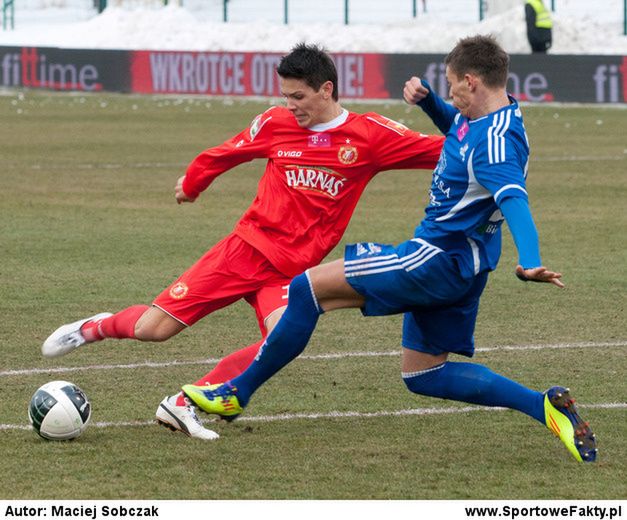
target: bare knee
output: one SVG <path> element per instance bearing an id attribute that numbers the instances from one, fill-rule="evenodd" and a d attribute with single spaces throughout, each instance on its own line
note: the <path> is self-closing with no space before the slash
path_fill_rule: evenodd
<path id="1" fill-rule="evenodd" d="M 268 334 L 271 332 L 279 321 L 281 317 L 284 313 L 287 307 L 288 306 L 283 306 L 276 309 L 269 314 L 264 320 L 264 325 Z"/>
<path id="2" fill-rule="evenodd" d="M 162 342 L 167 340 L 177 334 L 186 327 L 183 324 L 161 310 L 155 307 L 150 307 L 140 318 L 135 325 L 134 331 L 136 339 L 144 341 Z"/>
<path id="3" fill-rule="evenodd" d="M 448 353 L 445 353 L 437 355 L 433 355 L 413 350 L 406 348 L 402 348 L 402 373 L 412 373 L 430 369 L 447 361 Z"/>

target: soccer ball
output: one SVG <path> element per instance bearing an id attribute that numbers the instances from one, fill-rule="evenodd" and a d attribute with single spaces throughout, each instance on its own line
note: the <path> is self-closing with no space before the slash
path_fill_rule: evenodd
<path id="1" fill-rule="evenodd" d="M 91 405 L 85 393 L 77 386 L 72 383 L 64 381 L 52 381 L 41 386 L 32 397 L 29 406 L 29 419 L 34 429 L 41 437 L 51 440 L 69 440 L 74 439 L 81 435 L 88 425 L 91 415 Z"/>

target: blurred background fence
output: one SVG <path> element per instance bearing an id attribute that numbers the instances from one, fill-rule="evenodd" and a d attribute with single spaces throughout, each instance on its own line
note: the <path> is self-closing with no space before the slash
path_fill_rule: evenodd
<path id="1" fill-rule="evenodd" d="M 523 9 L 525 0 L 318 0 L 314 1 L 308 0 L 94 0 L 101 4 L 130 3 L 143 4 L 147 2 L 160 3 L 174 2 L 214 21 L 247 22 L 261 20 L 277 23 L 297 23 L 324 22 L 353 24 L 384 23 L 407 21 L 426 14 L 444 16 L 455 21 L 475 22 L 518 6 Z M 627 0 L 545 0 L 546 5 L 552 10 L 566 14 L 570 11 L 579 13 L 583 11 L 593 19 L 609 17 L 614 20 L 626 18 Z"/>
<path id="2" fill-rule="evenodd" d="M 77 19 L 88 19 L 109 6 L 130 8 L 161 7 L 170 3 L 183 6 L 202 21 L 225 22 L 265 22 L 279 24 L 327 23 L 360 24 L 371 24 L 410 23 L 414 19 L 426 16 L 457 22 L 473 23 L 518 6 L 523 9 L 525 0 L 305 0 L 2 0 L 3 29 L 11 29 L 19 21 L 20 11 L 28 11 L 30 17 L 33 12 L 54 10 L 70 12 L 73 22 Z M 621 21 L 623 34 L 627 35 L 627 0 L 545 0 L 546 5 L 559 15 L 575 15 L 599 22 Z"/>

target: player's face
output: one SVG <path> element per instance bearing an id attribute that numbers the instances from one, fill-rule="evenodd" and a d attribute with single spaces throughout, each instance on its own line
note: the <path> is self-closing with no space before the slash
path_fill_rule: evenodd
<path id="1" fill-rule="evenodd" d="M 459 77 L 447 66 L 446 71 L 446 75 L 449 85 L 449 95 L 452 100 L 454 106 L 466 117 L 470 117 L 471 99 L 471 90 L 468 79 L 466 75 Z"/>
<path id="2" fill-rule="evenodd" d="M 282 95 L 286 100 L 287 108 L 291 111 L 300 127 L 304 128 L 308 128 L 320 123 L 328 122 L 330 109 L 333 105 L 332 93 L 333 85 L 331 82 L 324 83 L 318 91 L 316 91 L 302 80 L 291 78 L 280 78 L 280 86 Z"/>

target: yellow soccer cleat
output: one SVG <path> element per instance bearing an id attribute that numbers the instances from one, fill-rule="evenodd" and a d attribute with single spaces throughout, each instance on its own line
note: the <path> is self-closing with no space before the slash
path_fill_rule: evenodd
<path id="1" fill-rule="evenodd" d="M 574 399 L 570 395 L 569 389 L 556 386 L 549 389 L 545 392 L 544 406 L 546 426 L 562 441 L 573 456 L 580 462 L 595 462 L 597 455 L 596 438 L 589 426 L 589 422 L 584 422 L 578 414 Z"/>
<path id="2" fill-rule="evenodd" d="M 228 382 L 226 383 L 205 386 L 185 385 L 182 387 L 182 391 L 195 405 L 206 413 L 219 415 L 228 421 L 232 421 L 243 412 L 236 395 L 237 389 Z"/>

